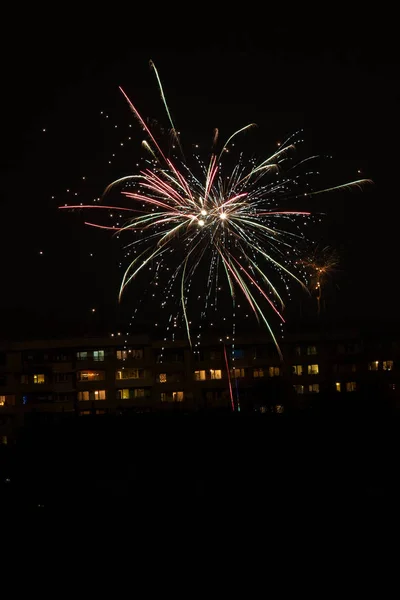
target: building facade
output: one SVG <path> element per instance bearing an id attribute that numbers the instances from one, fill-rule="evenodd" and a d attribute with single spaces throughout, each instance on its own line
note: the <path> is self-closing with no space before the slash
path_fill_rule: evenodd
<path id="1" fill-rule="evenodd" d="M 171 342 L 155 340 L 146 335 L 126 337 L 116 333 L 104 338 L 88 338 L 5 343 L 0 350 L 0 441 L 6 442 L 11 430 L 33 413 L 72 413 L 80 415 L 178 410 L 218 409 L 282 413 L 293 407 L 304 408 L 327 406 L 334 410 L 345 411 L 360 399 L 370 398 L 372 403 L 390 402 L 395 408 L 400 390 L 400 337 L 391 331 L 326 330 L 287 334 L 281 343 L 284 360 L 280 359 L 271 341 L 261 334 L 236 336 L 233 351 L 230 339 L 203 335 L 199 350 L 192 352 L 186 340 Z"/>

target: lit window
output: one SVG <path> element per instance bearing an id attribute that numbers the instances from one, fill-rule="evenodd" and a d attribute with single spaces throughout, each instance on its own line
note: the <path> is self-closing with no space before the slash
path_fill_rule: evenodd
<path id="1" fill-rule="evenodd" d="M 284 412 L 284 408 L 283 405 L 276 405 L 275 408 L 275 412 L 279 414 L 282 414 Z"/>
<path id="2" fill-rule="evenodd" d="M 315 355 L 317 354 L 317 350 L 316 346 L 308 346 L 307 349 L 307 355 Z"/>
<path id="3" fill-rule="evenodd" d="M 210 378 L 211 380 L 220 379 L 222 378 L 222 371 L 219 369 L 210 369 Z"/>
<path id="4" fill-rule="evenodd" d="M 308 365 L 308 374 L 311 375 L 317 375 L 319 372 L 319 368 L 317 364 L 310 364 L 312 365 Z"/>
<path id="5" fill-rule="evenodd" d="M 138 359 L 142 359 L 143 357 L 143 349 L 134 349 L 130 348 L 130 349 L 117 350 L 116 352 L 116 356 L 118 360 L 126 360 L 127 358 Z"/>
<path id="6" fill-rule="evenodd" d="M 145 389 L 143 388 L 136 388 L 132 389 L 128 388 L 125 388 L 117 390 L 117 399 L 122 399 L 126 400 L 134 398 L 144 397 L 145 395 Z"/>
<path id="7" fill-rule="evenodd" d="M 79 351 L 75 354 L 77 355 L 77 360 L 87 360 L 88 356 L 88 352 L 86 351 Z"/>
<path id="8" fill-rule="evenodd" d="M 104 390 L 91 390 L 89 391 L 79 391 L 78 394 L 78 401 L 86 401 L 105 400 L 106 398 L 106 391 Z"/>
<path id="9" fill-rule="evenodd" d="M 346 391 L 348 392 L 352 392 L 356 391 L 356 382 L 347 382 L 346 385 Z"/>
<path id="10" fill-rule="evenodd" d="M 368 367 L 369 370 L 373 371 L 377 371 L 379 368 L 379 361 L 371 361 L 373 362 L 369 362 Z"/>
<path id="11" fill-rule="evenodd" d="M 118 370 L 116 373 L 116 379 L 123 379 L 121 380 L 130 379 L 138 379 L 144 377 L 144 372 L 143 370 L 135 369 L 121 369 L 123 370 Z"/>
<path id="12" fill-rule="evenodd" d="M 335 385 L 335 389 L 337 392 L 341 392 L 341 384 L 340 382 L 336 382 Z"/>
<path id="13" fill-rule="evenodd" d="M 169 393 L 165 392 L 161 393 L 160 398 L 161 396 L 161 402 L 182 402 L 184 399 L 184 392 L 182 391 L 177 391 L 175 392 Z"/>
<path id="14" fill-rule="evenodd" d="M 158 375 L 158 379 L 159 383 L 166 383 L 167 381 L 167 374 L 165 373 L 161 373 Z"/>
<path id="15" fill-rule="evenodd" d="M 389 371 L 393 369 L 393 361 L 391 360 L 387 360 L 389 361 L 383 361 L 382 366 L 383 370 Z"/>
<path id="16" fill-rule="evenodd" d="M 303 394 L 304 392 L 304 386 L 302 385 L 295 385 L 293 386 L 297 394 Z"/>
<path id="17" fill-rule="evenodd" d="M 93 351 L 93 360 L 96 361 L 104 361 L 104 350 L 97 350 Z"/>
<path id="18" fill-rule="evenodd" d="M 77 380 L 80 381 L 94 381 L 101 380 L 105 379 L 105 376 L 104 371 L 92 371 L 86 370 L 88 371 L 78 371 L 77 376 Z"/>
<path id="19" fill-rule="evenodd" d="M 319 393 L 319 384 L 309 384 L 308 389 L 309 392 L 312 393 Z"/>
<path id="20" fill-rule="evenodd" d="M 253 377 L 256 378 L 260 378 L 264 377 L 264 370 L 261 368 L 257 368 L 253 369 Z"/>
<path id="21" fill-rule="evenodd" d="M 235 369 L 231 369 L 231 376 L 235 378 L 244 378 L 245 376 L 245 372 L 244 368 L 233 368 Z"/>
<path id="22" fill-rule="evenodd" d="M 244 356 L 244 350 L 242 349 L 236 349 L 232 352 L 232 356 L 237 359 L 239 358 L 243 358 Z"/>
<path id="23" fill-rule="evenodd" d="M 15 395 L 1 395 L 0 398 L 0 406 L 14 406 L 15 404 Z"/>
<path id="24" fill-rule="evenodd" d="M 303 373 L 303 366 L 301 365 L 293 365 L 293 374 L 296 375 L 301 376 Z"/>
<path id="25" fill-rule="evenodd" d="M 272 367 L 272 366 L 268 368 L 268 374 L 270 377 L 279 376 L 280 374 L 280 368 L 278 367 Z"/>
<path id="26" fill-rule="evenodd" d="M 204 370 L 194 371 L 194 380 L 198 381 L 202 381 L 206 380 L 206 371 Z"/>
<path id="27" fill-rule="evenodd" d="M 45 375 L 43 374 L 34 374 L 33 377 L 34 384 L 40 384 L 45 383 Z"/>

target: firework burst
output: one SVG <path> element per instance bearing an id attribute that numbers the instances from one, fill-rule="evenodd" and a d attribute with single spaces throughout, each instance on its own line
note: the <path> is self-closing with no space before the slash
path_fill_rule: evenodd
<path id="1" fill-rule="evenodd" d="M 337 252 L 329 246 L 327 246 L 321 249 L 317 247 L 309 254 L 311 255 L 300 261 L 310 274 L 309 287 L 310 291 L 317 298 L 317 304 L 318 316 L 321 312 L 321 303 L 323 295 L 323 289 L 337 268 L 339 262 L 339 258 Z"/>
<path id="2" fill-rule="evenodd" d="M 178 298 L 179 312 L 191 344 L 191 322 L 194 311 L 205 318 L 211 309 L 217 312 L 223 310 L 218 300 L 222 282 L 226 282 L 234 308 L 238 297 L 244 298 L 257 319 L 267 327 L 280 354 L 279 346 L 271 324 L 271 314 L 283 322 L 283 308 L 290 280 L 306 288 L 307 271 L 299 259 L 304 245 L 303 227 L 311 217 L 311 212 L 301 208 L 300 204 L 322 192 L 362 186 L 367 180 L 358 180 L 324 190 L 314 188 L 311 182 L 316 174 L 310 165 L 315 156 L 296 161 L 296 146 L 302 141 L 300 132 L 295 133 L 267 158 L 258 162 L 253 159 L 247 160 L 240 151 L 232 162 L 235 140 L 253 128 L 254 124 L 247 125 L 232 134 L 224 144 L 219 145 L 219 131 L 214 129 L 211 154 L 204 162 L 197 153 L 189 161 L 185 158 L 182 141 L 172 119 L 157 70 L 152 63 L 170 125 L 173 143 L 167 152 L 162 148 L 155 135 L 121 87 L 121 92 L 146 135 L 143 146 L 148 153 L 147 165 L 137 173 L 114 181 L 106 188 L 103 197 L 118 186 L 129 205 L 121 207 L 102 204 L 75 207 L 124 211 L 127 221 L 122 225 L 111 227 L 87 221 L 87 225 L 133 235 L 135 239 L 127 246 L 134 256 L 126 270 L 121 283 L 120 297 L 127 286 L 146 270 L 152 281 L 163 271 L 168 271 L 168 280 L 162 287 L 162 307 L 168 297 Z M 202 278 L 202 309 L 193 303 L 192 283 Z"/>

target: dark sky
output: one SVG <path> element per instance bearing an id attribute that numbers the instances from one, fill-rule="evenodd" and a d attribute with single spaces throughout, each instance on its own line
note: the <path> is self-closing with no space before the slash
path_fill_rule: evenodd
<path id="1" fill-rule="evenodd" d="M 376 183 L 363 193 L 325 196 L 315 208 L 327 213 L 323 228 L 314 234 L 339 249 L 341 259 L 340 272 L 336 275 L 339 288 L 330 302 L 331 318 L 397 318 L 397 269 L 398 209 L 399 63 L 395 26 L 389 15 L 315 15 L 311 22 L 306 15 L 270 16 L 267 22 L 253 17 L 230 23 L 221 16 L 187 25 L 185 19 L 171 22 L 161 16 L 149 25 L 149 16 L 100 15 L 93 19 L 70 14 L 62 18 L 33 13 L 20 22 L 11 14 L 9 32 L 2 41 L 2 54 L 7 58 L 3 71 L 1 229 L 2 286 L 0 335 L 9 336 L 18 331 L 42 332 L 82 325 L 88 330 L 99 321 L 110 327 L 124 319 L 115 301 L 120 279 L 117 246 L 106 233 L 85 229 L 79 216 L 58 212 L 58 203 L 70 202 L 65 190 L 77 191 L 81 202 L 100 195 L 105 185 L 114 178 L 131 172 L 140 149 L 141 134 L 117 88 L 122 84 L 143 114 L 163 122 L 165 118 L 153 74 L 147 63 L 153 58 L 161 75 L 173 115 L 188 139 L 204 139 L 216 126 L 227 134 L 251 121 L 259 125 L 254 146 L 262 155 L 293 130 L 304 127 L 310 152 L 333 154 L 338 184 L 359 171 Z M 119 131 L 132 122 L 133 141 L 130 151 L 121 152 Z M 107 160 L 113 152 L 120 152 L 110 168 Z M 103 110 L 110 116 L 108 122 L 99 114 Z"/>

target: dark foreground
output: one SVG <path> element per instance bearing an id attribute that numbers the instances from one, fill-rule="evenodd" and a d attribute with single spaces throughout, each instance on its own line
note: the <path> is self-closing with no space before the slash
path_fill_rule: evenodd
<path id="1" fill-rule="evenodd" d="M 133 520 L 138 524 L 166 518 L 180 524 L 198 518 L 254 520 L 274 524 L 295 517 L 303 520 L 321 518 L 325 520 L 365 516 L 369 523 L 397 515 L 400 498 L 399 471 L 400 447 L 399 443 L 400 421 L 342 420 L 225 415 L 217 416 L 170 416 L 138 415 L 131 418 L 80 418 L 52 426 L 35 424 L 21 432 L 15 445 L 0 448 L 0 506 L 2 515 L 18 514 L 20 520 L 73 518 L 127 523 Z"/>

